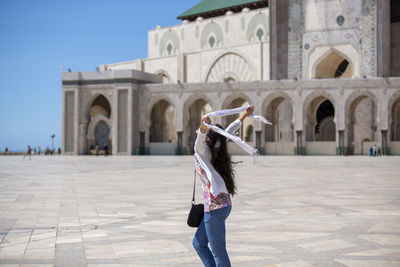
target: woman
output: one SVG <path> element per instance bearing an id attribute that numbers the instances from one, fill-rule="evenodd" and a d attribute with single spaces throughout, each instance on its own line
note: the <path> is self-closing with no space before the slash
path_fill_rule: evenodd
<path id="1" fill-rule="evenodd" d="M 229 216 L 231 209 L 231 198 L 236 192 L 236 188 L 234 178 L 234 173 L 232 167 L 231 157 L 228 153 L 227 148 L 227 141 L 225 137 L 208 128 L 204 123 L 212 124 L 208 116 L 202 119 L 195 144 L 195 150 L 209 170 L 208 176 L 199 163 L 196 164 L 196 169 L 201 178 L 204 192 L 204 216 L 197 230 L 192 243 L 205 266 L 230 266 L 230 261 L 226 249 L 225 226 L 225 220 Z M 233 135 L 236 130 L 240 127 L 244 119 L 254 112 L 254 107 L 250 106 L 246 111 L 241 114 L 239 118 L 230 124 L 225 131 Z M 209 242 L 212 251 L 207 247 Z M 218 123 L 217 127 L 222 128 Z"/>

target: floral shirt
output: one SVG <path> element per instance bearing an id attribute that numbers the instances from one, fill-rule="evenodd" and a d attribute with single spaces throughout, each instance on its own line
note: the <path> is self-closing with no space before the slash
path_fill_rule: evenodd
<path id="1" fill-rule="evenodd" d="M 232 205 L 230 195 L 226 193 L 223 192 L 219 193 L 215 198 L 210 191 L 211 182 L 207 179 L 205 171 L 203 170 L 199 164 L 196 164 L 196 170 L 200 177 L 202 182 L 204 202 L 204 212 L 210 212 L 210 211 L 226 207 Z"/>
<path id="2" fill-rule="evenodd" d="M 203 134 L 198 130 L 197 137 L 195 145 L 195 149 L 206 165 L 210 172 L 211 177 L 207 177 L 206 171 L 201 167 L 200 163 L 196 160 L 195 168 L 201 179 L 204 193 L 204 211 L 207 212 L 218 209 L 226 207 L 232 205 L 230 195 L 229 195 L 222 177 L 219 174 L 213 167 L 211 163 L 211 154 L 205 140 L 207 135 Z M 234 120 L 226 129 L 226 131 L 232 134 L 241 126 L 241 120 Z"/>

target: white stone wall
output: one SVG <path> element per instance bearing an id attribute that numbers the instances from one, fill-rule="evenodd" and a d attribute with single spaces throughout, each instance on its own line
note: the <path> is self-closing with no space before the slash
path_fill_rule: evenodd
<path id="1" fill-rule="evenodd" d="M 304 24 L 304 30 L 307 31 L 334 30 L 339 30 L 342 28 L 355 28 L 359 27 L 359 19 L 361 15 L 361 0 L 348 0 L 344 1 L 338 0 L 332 0 L 328 1 L 324 0 L 305 0 L 304 7 L 305 11 Z M 338 25 L 337 20 L 338 16 L 344 16 L 344 21 L 341 27 Z"/>
<path id="2" fill-rule="evenodd" d="M 158 26 L 155 30 L 149 31 L 148 36 L 148 58 L 157 58 L 169 55 L 166 53 L 166 47 L 161 46 L 170 43 L 174 46 L 172 54 L 198 52 L 211 47 L 208 42 L 209 37 L 213 36 L 216 40 L 214 48 L 230 48 L 243 45 L 254 42 L 258 42 L 258 38 L 255 35 L 257 29 L 262 28 L 264 31 L 263 41 L 268 41 L 268 36 L 269 28 L 268 24 L 269 12 L 268 8 L 263 8 L 258 10 L 244 11 L 234 14 L 217 17 L 206 19 L 199 19 L 193 22 L 183 21 L 180 25 L 165 27 Z M 265 23 L 260 23 L 259 17 L 266 17 Z"/>
<path id="3" fill-rule="evenodd" d="M 258 10 L 252 10 L 244 9 L 241 13 L 232 14 L 228 13 L 224 16 L 207 19 L 200 19 L 194 22 L 185 21 L 178 25 L 164 28 L 160 26 L 148 33 L 148 58 L 144 59 L 99 66 L 101 70 L 135 69 L 153 73 L 163 73 L 170 78 L 172 84 L 178 81 L 185 82 L 221 81 L 228 76 L 240 81 L 269 80 L 269 8 L 263 8 Z M 208 75 L 216 63 L 218 65 L 216 71 L 209 79 Z M 262 28 L 263 34 L 260 41 L 256 33 Z M 211 36 L 215 41 L 212 47 L 209 41 Z"/>

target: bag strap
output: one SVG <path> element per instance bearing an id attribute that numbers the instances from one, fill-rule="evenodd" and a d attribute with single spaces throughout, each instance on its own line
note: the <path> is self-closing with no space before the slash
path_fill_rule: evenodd
<path id="1" fill-rule="evenodd" d="M 196 179 L 196 168 L 194 171 L 194 184 L 193 191 L 192 204 L 195 204 L 195 193 Z"/>

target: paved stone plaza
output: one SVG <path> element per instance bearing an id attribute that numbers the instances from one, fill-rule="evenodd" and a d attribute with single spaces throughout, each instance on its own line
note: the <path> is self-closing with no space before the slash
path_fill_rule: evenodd
<path id="1" fill-rule="evenodd" d="M 30 160 L 12 156 L 0 158 L 0 266 L 202 266 L 190 243 L 196 230 L 186 226 L 186 217 L 190 205 L 193 176 L 193 157 L 151 157 L 147 156 L 93 157 L 76 156 L 34 157 Z M 227 222 L 227 234 L 228 250 L 233 266 L 277 266 L 281 267 L 336 266 L 364 267 L 375 266 L 400 266 L 400 157 L 371 158 L 367 157 L 260 157 L 255 166 L 249 157 L 234 157 L 244 162 L 236 167 L 239 194 L 233 198 L 233 210 Z"/>

